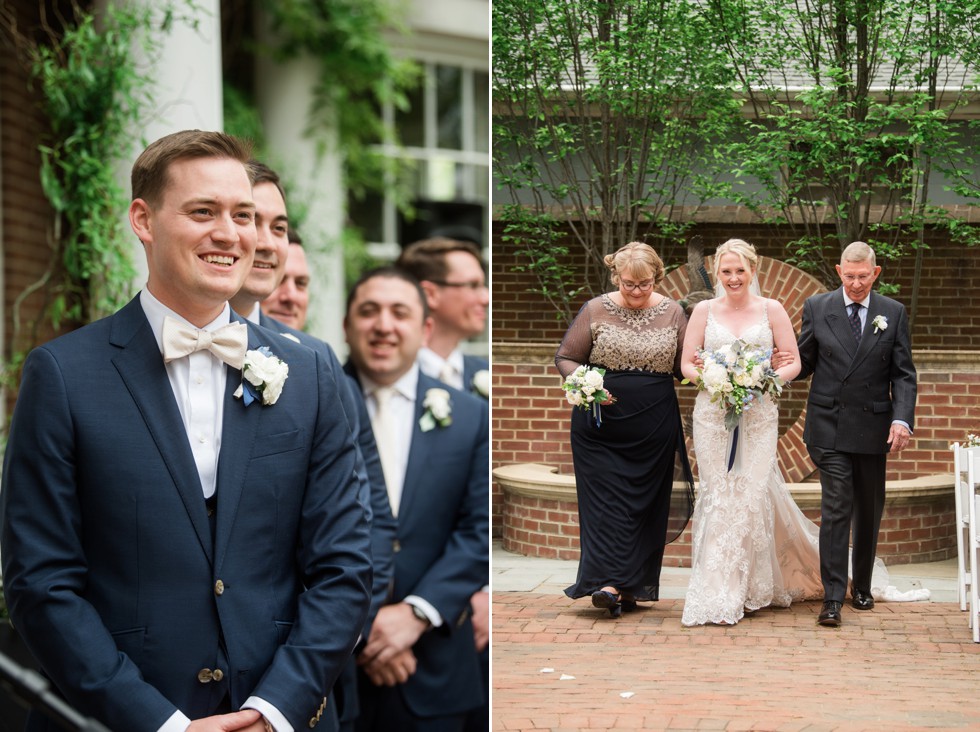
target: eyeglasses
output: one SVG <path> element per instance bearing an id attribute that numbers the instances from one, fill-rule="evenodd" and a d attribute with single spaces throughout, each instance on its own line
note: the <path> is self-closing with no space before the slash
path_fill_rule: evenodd
<path id="1" fill-rule="evenodd" d="M 621 279 L 620 284 L 622 288 L 630 291 L 634 291 L 638 290 L 642 292 L 646 292 L 652 289 L 654 283 L 652 280 L 648 280 L 638 283 L 632 283 Z"/>
<path id="2" fill-rule="evenodd" d="M 861 275 L 841 275 L 843 281 L 849 284 L 852 284 L 856 282 L 863 284 L 874 278 L 874 274 L 863 274 Z"/>
<path id="3" fill-rule="evenodd" d="M 452 282 L 433 280 L 428 280 L 439 286 L 445 287 L 466 288 L 472 291 L 480 291 L 488 289 L 486 283 L 481 281 L 457 282 Z"/>

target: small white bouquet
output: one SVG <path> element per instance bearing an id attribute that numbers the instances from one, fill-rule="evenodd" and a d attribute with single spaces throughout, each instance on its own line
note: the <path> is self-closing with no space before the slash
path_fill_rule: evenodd
<path id="1" fill-rule="evenodd" d="M 595 401 L 600 403 L 613 400 L 613 397 L 604 389 L 604 381 L 605 369 L 581 365 L 566 377 L 563 387 L 565 391 L 567 401 L 574 406 L 585 410 L 590 409 Z"/>
<path id="2" fill-rule="evenodd" d="M 605 389 L 604 382 L 605 369 L 581 365 L 566 377 L 563 387 L 565 391 L 567 401 L 574 406 L 586 410 L 591 410 L 596 427 L 601 427 L 601 403 L 615 403 L 615 398 Z"/>
<path id="3" fill-rule="evenodd" d="M 696 387 L 709 393 L 712 402 L 725 409 L 725 425 L 730 432 L 735 429 L 743 412 L 751 408 L 753 402 L 766 394 L 781 395 L 784 383 L 771 366 L 771 350 L 736 339 L 733 343 L 714 350 L 699 349 L 699 355 L 704 364 L 697 369 L 700 379 Z M 683 383 L 690 383 L 686 378 Z"/>

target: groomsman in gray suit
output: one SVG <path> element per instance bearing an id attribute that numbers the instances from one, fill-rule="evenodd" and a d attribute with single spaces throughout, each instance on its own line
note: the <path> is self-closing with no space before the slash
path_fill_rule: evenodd
<path id="1" fill-rule="evenodd" d="M 836 268 L 842 282 L 842 288 L 809 298 L 804 305 L 799 346 L 802 368 L 799 379 L 812 375 L 803 440 L 820 473 L 822 491 L 820 537 L 821 574 L 826 596 L 817 623 L 834 628 L 841 624 L 841 609 L 848 587 L 848 547 L 853 523 L 853 540 L 851 586 L 852 608 L 869 611 L 874 605 L 870 583 L 885 495 L 886 457 L 907 447 L 913 430 L 917 385 L 916 371 L 912 361 L 908 320 L 903 304 L 871 291 L 880 270 L 873 250 L 864 242 L 855 242 L 846 247 Z"/>
<path id="2" fill-rule="evenodd" d="M 412 275 L 398 268 L 387 267 L 364 274 L 349 294 L 344 326 L 350 350 L 349 372 L 356 377 L 367 398 L 392 507 L 398 524 L 393 587 L 387 604 L 376 613 L 367 642 L 359 654 L 361 711 L 357 729 L 374 732 L 451 732 L 463 729 L 467 713 L 485 703 L 471 617 L 470 597 L 488 582 L 488 408 L 485 400 L 454 389 L 420 372 L 416 357 L 430 326 L 425 295 Z"/>

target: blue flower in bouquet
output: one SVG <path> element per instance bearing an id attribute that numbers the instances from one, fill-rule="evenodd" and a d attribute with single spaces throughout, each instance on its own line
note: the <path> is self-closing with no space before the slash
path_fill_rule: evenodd
<path id="1" fill-rule="evenodd" d="M 784 382 L 776 373 L 771 364 L 771 350 L 736 339 L 731 344 L 712 350 L 699 349 L 699 355 L 704 364 L 697 369 L 699 375 L 698 390 L 708 391 L 712 402 L 725 409 L 725 423 L 728 430 L 734 430 L 742 413 L 751 408 L 753 402 L 767 394 L 781 396 Z"/>

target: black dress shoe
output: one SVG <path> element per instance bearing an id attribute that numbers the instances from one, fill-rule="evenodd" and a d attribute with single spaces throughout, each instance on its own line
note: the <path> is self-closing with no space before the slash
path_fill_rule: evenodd
<path id="1" fill-rule="evenodd" d="M 837 601 L 824 601 L 821 611 L 818 617 L 818 624 L 829 627 L 839 627 L 841 624 L 841 611 L 842 603 Z"/>
<path id="2" fill-rule="evenodd" d="M 869 610 L 873 608 L 875 603 L 873 597 L 868 593 L 860 591 L 856 591 L 852 593 L 852 608 L 859 610 Z"/>

